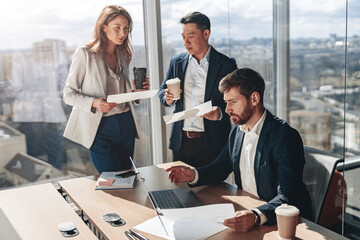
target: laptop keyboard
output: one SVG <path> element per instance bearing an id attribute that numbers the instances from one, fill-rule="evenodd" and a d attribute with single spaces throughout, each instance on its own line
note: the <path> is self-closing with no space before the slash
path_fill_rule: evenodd
<path id="1" fill-rule="evenodd" d="M 150 192 L 150 194 L 154 199 L 155 197 L 155 202 L 160 206 L 156 206 L 162 209 L 180 208 L 184 208 L 183 204 L 180 201 L 175 193 L 171 190 L 163 190 L 161 191 L 156 191 Z"/>

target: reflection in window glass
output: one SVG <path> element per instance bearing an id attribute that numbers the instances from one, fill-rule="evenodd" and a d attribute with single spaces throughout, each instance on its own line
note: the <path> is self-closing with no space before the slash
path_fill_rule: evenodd
<path id="1" fill-rule="evenodd" d="M 11 18 L 11 25 L 7 24 L 0 25 L 0 31 L 4 33 L 0 37 L 0 175 L 0 188 L 36 181 L 46 178 L 67 175 L 83 176 L 97 173 L 92 164 L 87 149 L 66 139 L 62 135 L 71 110 L 70 106 L 65 105 L 62 100 L 62 91 L 68 74 L 73 52 L 79 46 L 89 41 L 92 35 L 95 22 L 102 9 L 107 5 L 120 3 L 92 1 L 81 1 L 71 2 L 67 0 L 60 2 L 55 5 L 50 2 L 16 0 L 2 4 L 0 18 L 1 22 L 8 22 Z M 132 67 L 146 67 L 146 58 L 144 42 L 143 5 L 141 0 L 135 1 L 122 1 L 121 4 L 130 12 L 134 23 L 132 35 L 132 44 L 134 48 L 133 60 L 130 65 L 130 79 L 133 79 Z M 135 109 L 137 120 L 140 130 L 141 139 L 136 141 L 134 160 L 141 166 L 152 164 L 149 138 L 150 134 L 148 116 L 148 103 L 145 99 Z M 48 172 L 45 177 L 43 172 Z"/>

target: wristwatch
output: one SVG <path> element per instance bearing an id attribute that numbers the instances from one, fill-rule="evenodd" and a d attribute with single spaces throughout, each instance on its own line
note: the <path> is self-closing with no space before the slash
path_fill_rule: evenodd
<path id="1" fill-rule="evenodd" d="M 261 220 L 260 216 L 256 210 L 250 210 L 254 213 L 255 217 L 255 226 L 259 226 L 261 221 Z"/>

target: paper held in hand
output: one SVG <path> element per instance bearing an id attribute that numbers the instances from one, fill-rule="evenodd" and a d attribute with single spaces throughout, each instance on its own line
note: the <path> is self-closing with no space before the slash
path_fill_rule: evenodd
<path id="1" fill-rule="evenodd" d="M 136 100 L 150 98 L 157 94 L 158 90 L 145 90 L 147 91 L 132 92 L 119 94 L 109 95 L 107 98 L 107 102 L 112 103 L 121 103 L 128 102 Z"/>
<path id="2" fill-rule="evenodd" d="M 204 103 L 190 109 L 172 114 L 171 114 L 164 116 L 163 117 L 163 118 L 167 125 L 168 124 L 182 120 L 190 118 L 197 116 L 200 116 L 211 111 L 212 109 L 212 102 L 210 101 Z"/>
<path id="3" fill-rule="evenodd" d="M 124 178 L 120 177 L 116 177 L 116 175 L 125 172 L 123 171 L 120 171 L 116 172 L 103 172 L 98 179 L 96 183 L 95 189 L 97 190 L 118 189 L 125 189 L 134 188 L 135 184 L 136 175 L 131 176 Z"/>

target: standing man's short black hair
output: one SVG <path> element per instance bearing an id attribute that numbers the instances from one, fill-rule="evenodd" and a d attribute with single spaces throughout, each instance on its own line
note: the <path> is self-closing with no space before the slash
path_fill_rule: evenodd
<path id="1" fill-rule="evenodd" d="M 192 12 L 181 18 L 180 21 L 181 24 L 194 23 L 198 26 L 196 27 L 202 31 L 202 32 L 207 29 L 210 31 L 210 28 L 211 26 L 209 18 L 205 15 L 199 12 Z"/>

